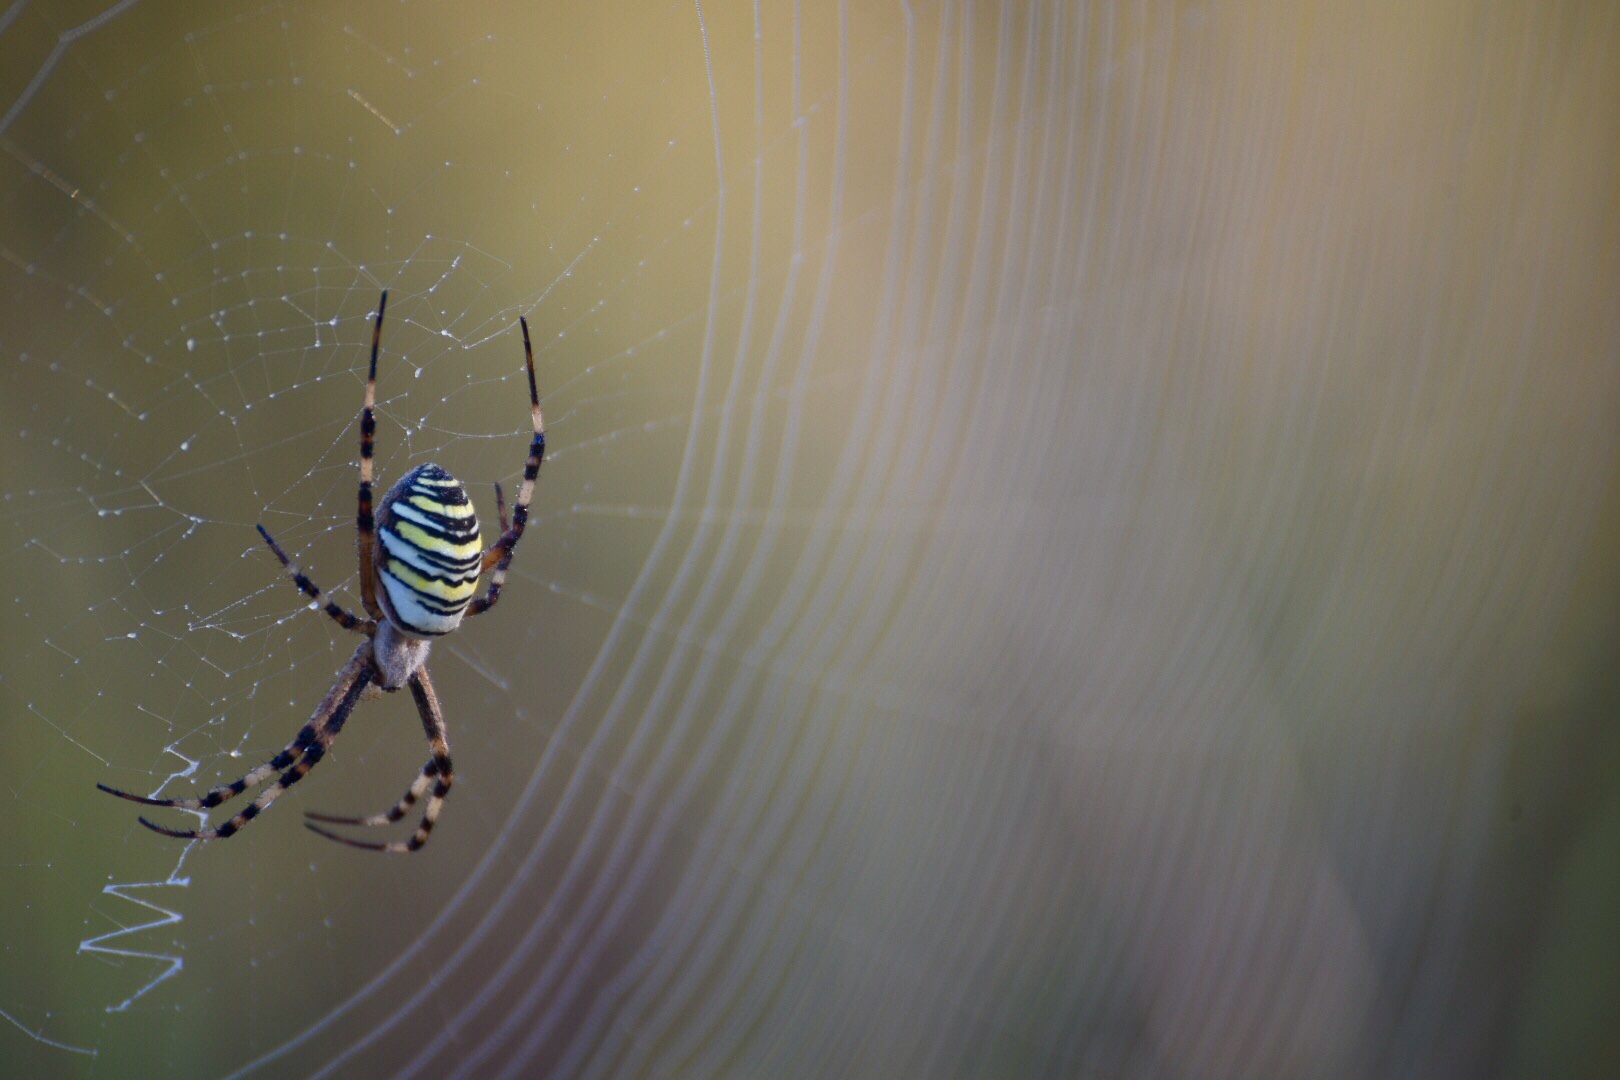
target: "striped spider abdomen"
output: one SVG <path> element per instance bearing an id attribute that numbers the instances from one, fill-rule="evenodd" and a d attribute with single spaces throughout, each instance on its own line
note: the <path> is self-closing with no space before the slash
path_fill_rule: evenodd
<path id="1" fill-rule="evenodd" d="M 400 630 L 424 637 L 437 637 L 457 629 L 474 594 L 482 571 L 483 551 L 476 512 L 463 486 L 438 465 L 429 463 L 413 468 L 390 489 L 379 508 L 377 527 L 377 563 L 389 616 Z"/>

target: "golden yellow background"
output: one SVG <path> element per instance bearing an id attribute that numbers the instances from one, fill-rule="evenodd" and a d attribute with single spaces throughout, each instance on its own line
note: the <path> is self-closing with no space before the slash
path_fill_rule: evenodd
<path id="1" fill-rule="evenodd" d="M 1351 1076 L 1601 1075 L 1620 1066 L 1618 683 L 1620 506 L 1620 14 L 1609 4 L 204 4 L 13 4 L 0 15 L 0 715 L 6 751 L 0 797 L 0 1060 L 9 1075 Z M 280 749 L 326 690 L 350 643 L 299 598 L 253 532 L 262 521 L 338 600 L 357 607 L 351 529 L 368 319 L 390 288 L 379 388 L 382 480 L 434 459 L 469 485 L 493 538 L 492 481 L 516 484 L 527 427 L 517 316 L 531 320 L 552 448 L 504 602 L 434 652 L 459 779 L 430 847 L 392 860 L 330 845 L 298 828 L 301 811 L 372 812 L 397 796 L 425 755 L 413 709 L 399 696 L 360 707 L 326 764 L 234 840 L 193 847 L 150 834 L 95 782 L 173 795 L 234 777 Z"/>

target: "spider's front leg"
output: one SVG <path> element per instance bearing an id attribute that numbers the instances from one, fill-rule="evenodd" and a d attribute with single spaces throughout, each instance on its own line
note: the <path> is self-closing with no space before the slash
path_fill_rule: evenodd
<path id="1" fill-rule="evenodd" d="M 309 821 L 363 827 L 378 827 L 394 823 L 402 819 L 410 809 L 427 791 L 438 771 L 438 758 L 431 758 L 424 765 L 408 789 L 392 807 L 381 813 L 364 816 L 344 816 L 308 811 L 304 815 Z M 343 843 L 353 843 L 347 839 L 323 830 L 315 829 L 323 835 Z"/>
<path id="2" fill-rule="evenodd" d="M 97 783 L 99 789 L 125 799 L 149 805 L 195 810 L 208 810 L 261 783 L 284 768 L 281 778 L 235 817 L 217 827 L 176 831 L 142 817 L 138 819 L 143 826 L 168 836 L 187 839 L 228 838 L 261 813 L 289 787 L 303 778 L 323 757 L 374 676 L 369 639 L 358 648 L 323 701 L 292 742 L 274 758 L 232 783 L 218 786 L 199 798 L 161 799 L 142 797 Z"/>
<path id="3" fill-rule="evenodd" d="M 419 850 L 429 839 L 454 780 L 443 715 L 431 679 L 423 667 L 409 681 L 429 743 L 432 756 L 405 794 L 394 806 L 384 813 L 360 817 L 345 817 L 309 812 L 306 827 L 325 838 L 353 847 L 390 853 L 407 853 Z M 409 840 L 404 842 L 373 842 L 350 839 L 320 827 L 312 822 L 366 826 L 385 825 L 399 820 L 431 785 L 432 789 L 422 820 Z"/>

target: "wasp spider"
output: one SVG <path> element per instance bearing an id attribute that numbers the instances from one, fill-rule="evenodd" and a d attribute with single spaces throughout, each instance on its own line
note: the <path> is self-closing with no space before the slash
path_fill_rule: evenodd
<path id="1" fill-rule="evenodd" d="M 482 550 L 476 514 L 462 485 L 436 464 L 424 464 L 408 472 L 389 490 L 373 514 L 373 468 L 377 359 L 387 294 L 384 290 L 375 319 L 361 425 L 357 536 L 361 599 L 368 618 L 360 618 L 329 599 L 299 570 L 261 524 L 259 533 L 299 587 L 335 621 L 364 639 L 308 722 L 279 754 L 240 778 L 195 798 L 148 798 L 98 784 L 100 790 L 141 804 L 208 811 L 277 775 L 275 781 L 238 814 L 218 826 L 189 830 L 170 829 L 140 817 L 143 826 L 165 835 L 193 840 L 232 837 L 321 761 L 367 688 L 374 686 L 389 692 L 409 686 L 430 744 L 430 758 L 403 796 L 388 811 L 359 818 L 308 813 L 307 827 L 325 837 L 352 846 L 393 853 L 415 851 L 428 840 L 454 779 L 444 719 L 426 664 L 433 639 L 457 629 L 464 615 L 480 615 L 498 603 L 515 548 L 527 524 L 529 505 L 544 454 L 545 441 L 527 322 L 521 318 L 534 429 L 518 498 L 508 524 L 500 485 L 494 486 L 501 536 L 491 547 Z M 326 830 L 313 822 L 354 826 L 381 826 L 399 821 L 432 788 L 420 824 L 407 842 L 358 841 Z M 486 595 L 474 599 L 478 581 L 486 571 L 490 575 Z"/>

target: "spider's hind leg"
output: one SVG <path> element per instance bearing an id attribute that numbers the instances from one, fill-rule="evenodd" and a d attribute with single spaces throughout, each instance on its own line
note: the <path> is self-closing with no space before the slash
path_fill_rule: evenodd
<path id="1" fill-rule="evenodd" d="M 361 431 L 356 544 L 363 608 L 373 620 L 379 620 L 384 616 L 376 595 L 375 545 L 376 537 L 373 495 L 374 469 L 374 449 L 376 425 L 375 410 L 376 381 L 381 329 L 386 309 L 388 294 L 386 288 L 381 294 L 373 329 L 368 376 L 361 415 Z"/>
<path id="2" fill-rule="evenodd" d="M 531 406 L 532 435 L 531 443 L 510 524 L 506 522 L 504 501 L 497 484 L 497 505 L 502 527 L 502 535 L 483 555 L 482 570 L 491 574 L 485 595 L 474 600 L 466 612 L 470 616 L 479 615 L 489 610 L 499 601 L 516 546 L 524 533 L 528 520 L 530 503 L 545 454 L 546 442 L 534 367 L 532 348 L 526 319 L 519 318 L 523 336 Z"/>

